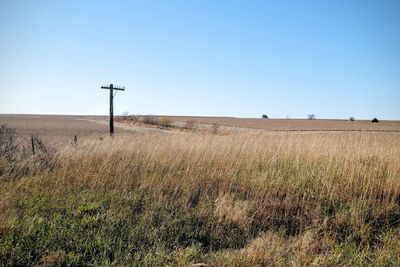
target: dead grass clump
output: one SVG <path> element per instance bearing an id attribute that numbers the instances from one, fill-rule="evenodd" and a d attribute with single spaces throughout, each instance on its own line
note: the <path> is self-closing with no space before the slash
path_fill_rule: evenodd
<path id="1" fill-rule="evenodd" d="M 247 201 L 239 200 L 235 200 L 232 196 L 228 194 L 224 194 L 219 196 L 215 201 L 215 209 L 214 213 L 220 222 L 224 222 L 231 223 L 238 225 L 244 228 L 248 227 L 250 220 L 249 216 L 250 206 L 249 208 L 250 203 Z"/>
<path id="2" fill-rule="evenodd" d="M 63 251 L 56 251 L 54 252 L 49 252 L 44 256 L 42 257 L 41 261 L 42 265 L 48 267 L 62 265 L 66 258 L 66 253 Z"/>
<path id="3" fill-rule="evenodd" d="M 315 256 L 329 249 L 330 248 L 322 246 L 318 236 L 312 231 L 307 231 L 295 237 L 287 237 L 284 233 L 280 232 L 268 231 L 249 241 L 249 242 L 243 249 L 231 251 L 225 253 L 223 258 L 228 262 L 227 266 L 288 266 L 311 265 L 316 263 Z"/>

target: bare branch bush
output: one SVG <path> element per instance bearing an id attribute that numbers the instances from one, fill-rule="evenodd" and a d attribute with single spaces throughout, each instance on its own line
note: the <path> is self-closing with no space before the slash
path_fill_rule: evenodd
<path id="1" fill-rule="evenodd" d="M 0 158 L 4 158 L 9 161 L 10 161 L 15 158 L 18 150 L 18 146 L 17 139 L 16 131 L 14 128 L 10 128 L 5 125 L 1 125 L 0 128 Z"/>
<path id="2" fill-rule="evenodd" d="M 146 124 L 153 125 L 157 125 L 158 123 L 158 118 L 154 116 L 148 115 L 142 117 L 142 122 Z"/>
<path id="3" fill-rule="evenodd" d="M 47 147 L 41 139 L 37 135 L 33 135 L 29 138 L 23 138 L 19 139 L 14 128 L 10 128 L 5 125 L 0 125 L 0 180 L 12 180 L 29 174 L 32 175 L 36 173 L 51 170 L 55 163 L 53 150 Z"/>

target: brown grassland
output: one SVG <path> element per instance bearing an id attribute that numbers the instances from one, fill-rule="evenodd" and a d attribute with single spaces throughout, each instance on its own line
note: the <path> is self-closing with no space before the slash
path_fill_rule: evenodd
<path id="1" fill-rule="evenodd" d="M 27 155 L 19 153 L 12 158 L 1 158 L 0 166 L 0 265 L 74 265 L 187 266 L 198 263 L 218 266 L 400 266 L 400 134 L 395 123 L 367 127 L 381 127 L 392 132 L 347 131 L 342 126 L 341 131 L 247 131 L 216 133 L 200 131 L 141 132 L 117 129 L 115 138 L 98 138 L 106 135 L 106 125 L 69 118 L 60 121 L 52 117 L 41 134 L 55 147 L 50 152 Z M 32 128 L 15 122 L 16 118 L 0 117 L 0 124 L 5 123 L 17 128 L 17 134 L 27 137 Z M 69 142 L 76 130 L 80 138 L 76 144 Z M 225 122 L 226 126 L 239 126 Z"/>

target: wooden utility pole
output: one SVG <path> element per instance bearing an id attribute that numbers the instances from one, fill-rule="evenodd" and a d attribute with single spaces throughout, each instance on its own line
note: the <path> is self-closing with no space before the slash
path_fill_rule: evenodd
<path id="1" fill-rule="evenodd" d="M 109 110 L 110 116 L 109 114 L 109 119 L 110 135 L 112 136 L 114 133 L 113 113 L 113 101 L 114 95 L 113 90 L 125 91 L 124 90 L 126 89 L 123 87 L 114 87 L 113 84 L 108 85 L 110 86 L 101 86 L 101 89 L 106 89 L 110 90 L 110 97 Z"/>

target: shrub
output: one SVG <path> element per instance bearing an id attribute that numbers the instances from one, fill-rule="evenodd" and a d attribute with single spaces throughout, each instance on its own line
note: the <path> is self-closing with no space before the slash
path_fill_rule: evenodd
<path id="1" fill-rule="evenodd" d="M 212 134 L 218 134 L 219 130 L 219 128 L 220 128 L 218 124 L 214 123 L 213 122 L 211 129 Z"/>
<path id="2" fill-rule="evenodd" d="M 194 129 L 196 126 L 196 120 L 192 119 L 189 119 L 185 121 L 185 128 L 190 129 Z"/>
<path id="3" fill-rule="evenodd" d="M 151 125 L 157 125 L 158 123 L 158 118 L 150 115 L 145 115 L 147 116 L 143 116 L 142 119 L 143 123 Z"/>
<path id="4" fill-rule="evenodd" d="M 139 117 L 136 115 L 131 115 L 130 117 L 129 115 L 127 119 L 132 122 L 135 123 L 139 121 Z"/>
<path id="5" fill-rule="evenodd" d="M 18 147 L 17 140 L 16 130 L 14 128 L 10 128 L 5 125 L 1 125 L 0 128 L 0 158 L 4 157 L 8 160 L 12 160 L 16 155 Z"/>
<path id="6" fill-rule="evenodd" d="M 270 118 L 265 114 L 263 114 L 262 117 L 263 118 L 265 119 Z"/>
<path id="7" fill-rule="evenodd" d="M 171 118 L 169 117 L 160 117 L 158 120 L 158 125 L 165 128 L 170 127 L 172 126 L 172 122 L 173 122 Z"/>

